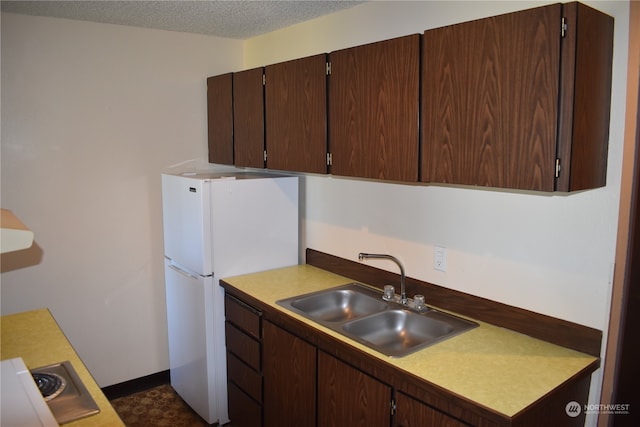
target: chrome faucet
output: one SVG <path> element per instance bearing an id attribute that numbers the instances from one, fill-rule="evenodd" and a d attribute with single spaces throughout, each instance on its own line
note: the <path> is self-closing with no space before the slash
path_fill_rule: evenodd
<path id="1" fill-rule="evenodd" d="M 405 272 L 404 268 L 402 264 L 398 259 L 393 256 L 385 254 L 379 254 L 359 253 L 357 258 L 361 261 L 365 259 L 387 259 L 392 261 L 396 263 L 400 270 L 400 284 L 401 288 L 400 297 L 400 303 L 406 306 L 408 299 L 406 294 L 405 281 Z"/>

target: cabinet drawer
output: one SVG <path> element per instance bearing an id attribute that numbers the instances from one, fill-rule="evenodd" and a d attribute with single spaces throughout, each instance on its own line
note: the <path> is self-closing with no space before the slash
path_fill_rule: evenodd
<path id="1" fill-rule="evenodd" d="M 260 343 L 228 322 L 225 323 L 226 341 L 227 350 L 235 355 L 256 371 L 261 371 L 261 352 Z"/>
<path id="2" fill-rule="evenodd" d="M 229 381 L 228 386 L 229 416 L 234 427 L 258 427 L 262 425 L 261 414 L 261 407 L 240 389 Z"/>
<path id="3" fill-rule="evenodd" d="M 258 310 L 229 294 L 225 294 L 225 310 L 226 320 L 257 339 L 261 339 L 261 326 L 260 322 L 262 313 Z"/>
<path id="4" fill-rule="evenodd" d="M 259 403 L 262 403 L 262 386 L 261 375 L 252 369 L 231 353 L 227 353 L 227 368 L 228 380 L 231 381 Z"/>

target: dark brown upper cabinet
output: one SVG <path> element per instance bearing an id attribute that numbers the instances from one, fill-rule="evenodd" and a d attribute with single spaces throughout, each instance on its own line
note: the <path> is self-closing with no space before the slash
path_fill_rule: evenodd
<path id="1" fill-rule="evenodd" d="M 229 73 L 222 75 L 207 78 L 207 104 L 208 138 L 209 163 L 227 164 L 230 165 L 234 164 L 233 149 L 233 73 Z"/>
<path id="2" fill-rule="evenodd" d="M 327 101 L 326 74 L 326 53 L 309 57 L 271 65 L 265 67 L 265 111 L 267 167 L 271 169 L 316 173 L 327 173 L 327 134 L 326 105 Z"/>
<path id="3" fill-rule="evenodd" d="M 574 191 L 601 187 L 606 185 L 611 95 L 614 18 L 580 3 L 574 2 L 563 5 L 563 15 L 568 26 L 563 40 L 562 53 L 560 112 L 558 155 L 561 160 L 561 172 L 556 184 L 556 191 Z"/>
<path id="4" fill-rule="evenodd" d="M 609 122 L 613 33 L 613 18 L 579 3 L 564 4 L 556 4 L 426 31 L 423 38 L 422 105 L 422 147 L 421 180 L 427 182 L 483 186 L 542 191 L 572 191 L 605 186 Z"/>
<path id="5" fill-rule="evenodd" d="M 264 102 L 263 83 L 264 67 L 233 73 L 233 109 L 234 119 L 233 124 L 235 165 L 241 167 L 264 168 L 265 137 L 264 132 Z"/>
<path id="6" fill-rule="evenodd" d="M 331 174 L 350 176 L 386 180 L 418 182 L 420 45 L 420 34 L 408 36 L 332 52 L 330 56 L 329 101 L 329 143 L 332 159 Z"/>

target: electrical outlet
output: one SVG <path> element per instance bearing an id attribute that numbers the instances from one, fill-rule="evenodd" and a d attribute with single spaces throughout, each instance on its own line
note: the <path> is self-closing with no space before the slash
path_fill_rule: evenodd
<path id="1" fill-rule="evenodd" d="M 437 246 L 435 248 L 434 265 L 434 269 L 436 270 L 445 272 L 447 267 L 447 252 L 446 248 Z"/>

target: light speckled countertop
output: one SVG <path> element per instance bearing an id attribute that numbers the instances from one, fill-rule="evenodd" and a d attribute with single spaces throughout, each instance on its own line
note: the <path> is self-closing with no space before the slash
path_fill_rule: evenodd
<path id="1" fill-rule="evenodd" d="M 125 426 L 57 324 L 48 309 L 40 309 L 11 315 L 1 316 L 0 321 L 0 332 L 1 336 L 0 349 L 0 360 L 22 357 L 28 369 L 49 365 L 69 360 L 81 380 L 100 408 L 100 413 L 64 424 L 65 427 L 87 426 L 96 427 L 108 427 Z"/>
<path id="2" fill-rule="evenodd" d="M 222 279 L 232 286 L 274 308 L 390 364 L 461 396 L 510 417 L 516 414 L 597 360 L 595 357 L 543 341 L 509 330 L 471 319 L 479 323 L 479 327 L 417 352 L 400 358 L 386 356 L 284 308 L 276 304 L 277 300 L 355 282 L 351 279 L 308 265 L 290 267 Z"/>

